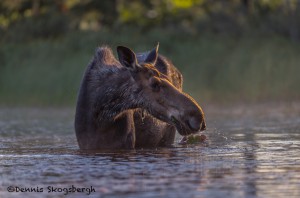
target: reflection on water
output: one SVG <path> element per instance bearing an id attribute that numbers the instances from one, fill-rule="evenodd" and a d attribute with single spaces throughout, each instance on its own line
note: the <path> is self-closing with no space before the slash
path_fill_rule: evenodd
<path id="1" fill-rule="evenodd" d="M 83 152 L 78 150 L 73 127 L 73 111 L 69 109 L 0 109 L 0 197 L 65 197 L 64 192 L 54 192 L 48 193 L 48 186 L 59 188 L 68 188 L 72 186 L 83 188 L 93 187 L 96 192 L 91 192 L 88 197 L 247 197 L 300 197 L 300 108 L 298 104 L 279 106 L 242 106 L 224 109 L 206 106 L 208 129 L 205 133 L 209 139 L 205 142 L 195 145 L 184 146 L 176 144 L 171 148 L 145 149 L 126 151 L 105 151 Z M 6 190 L 10 186 L 44 188 L 44 192 L 15 192 L 11 193 Z M 72 197 L 82 197 L 87 193 L 70 193 Z"/>

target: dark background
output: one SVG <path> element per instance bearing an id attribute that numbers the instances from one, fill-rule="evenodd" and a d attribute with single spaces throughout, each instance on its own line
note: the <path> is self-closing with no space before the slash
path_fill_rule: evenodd
<path id="1" fill-rule="evenodd" d="M 299 54 L 300 28 L 300 0 L 294 0 L 139 0 L 81 0 L 1 0 L 0 5 L 0 105 L 43 106 L 73 106 L 84 70 L 94 53 L 96 47 L 104 44 L 109 45 L 115 50 L 117 45 L 125 45 L 137 52 L 146 51 L 151 49 L 160 41 L 160 52 L 171 59 L 184 75 L 184 89 L 199 101 L 209 103 L 244 103 L 282 101 L 295 101 L 300 99 L 300 58 Z"/>

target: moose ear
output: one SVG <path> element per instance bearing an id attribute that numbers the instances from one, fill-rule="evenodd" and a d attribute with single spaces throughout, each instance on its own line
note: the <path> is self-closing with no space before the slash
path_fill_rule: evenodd
<path id="1" fill-rule="evenodd" d="M 151 51 L 148 55 L 146 59 L 145 60 L 146 63 L 151 63 L 149 64 L 155 65 L 155 64 L 157 60 L 158 55 L 159 43 L 158 43 L 156 47 L 152 50 Z"/>
<path id="2" fill-rule="evenodd" d="M 135 53 L 133 51 L 126 47 L 122 46 L 118 46 L 117 49 L 118 56 L 120 63 L 124 66 L 135 70 L 138 65 Z"/>

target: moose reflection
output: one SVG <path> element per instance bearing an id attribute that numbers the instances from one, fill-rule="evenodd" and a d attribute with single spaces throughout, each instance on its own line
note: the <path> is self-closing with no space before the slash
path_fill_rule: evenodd
<path id="1" fill-rule="evenodd" d="M 197 103 L 188 95 L 181 90 L 182 84 L 182 76 L 180 73 L 168 59 L 158 54 L 158 45 L 152 51 L 136 54 L 127 47 L 119 46 L 117 50 L 119 61 L 116 60 L 110 48 L 104 46 L 97 49 L 93 58 L 86 70 L 82 80 L 78 97 L 75 120 L 75 128 L 77 139 L 80 149 L 124 148 L 147 147 L 167 146 L 173 144 L 176 130 L 183 136 L 202 130 L 206 128 L 203 111 Z"/>

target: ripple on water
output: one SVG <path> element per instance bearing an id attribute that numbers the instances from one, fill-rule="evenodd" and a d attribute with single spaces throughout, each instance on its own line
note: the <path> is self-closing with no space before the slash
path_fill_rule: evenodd
<path id="1" fill-rule="evenodd" d="M 7 110 L 0 111 L 0 162 L 1 182 L 0 197 L 18 196 L 43 197 L 49 197 L 48 193 L 37 194 L 31 193 L 24 194 L 18 193 L 8 193 L 5 188 L 11 185 L 25 187 L 41 186 L 45 188 L 50 185 L 58 187 L 68 187 L 72 185 L 79 187 L 88 187 L 92 185 L 98 192 L 88 197 L 96 197 L 103 195 L 114 197 L 235 197 L 300 197 L 300 158 L 299 154 L 300 142 L 300 116 L 286 119 L 282 115 L 269 118 L 267 117 L 247 115 L 246 117 L 240 116 L 235 117 L 214 115 L 207 118 L 208 130 L 204 133 L 208 136 L 207 142 L 185 146 L 176 144 L 171 148 L 145 149 L 139 149 L 132 151 L 113 151 L 83 152 L 78 150 L 73 128 L 73 111 L 68 109 L 58 110 L 19 109 Z M 62 193 L 54 193 L 53 196 L 65 197 Z M 72 194 L 79 197 L 83 194 Z M 177 136 L 176 142 L 181 138 Z"/>

